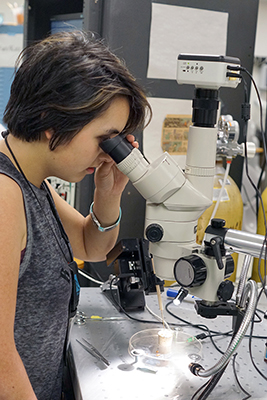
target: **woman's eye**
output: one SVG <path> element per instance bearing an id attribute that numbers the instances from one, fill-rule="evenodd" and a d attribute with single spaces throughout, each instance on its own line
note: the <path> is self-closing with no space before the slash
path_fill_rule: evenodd
<path id="1" fill-rule="evenodd" d="M 98 138 L 99 142 L 100 143 L 101 143 L 105 140 L 110 139 L 110 136 L 102 136 Z"/>

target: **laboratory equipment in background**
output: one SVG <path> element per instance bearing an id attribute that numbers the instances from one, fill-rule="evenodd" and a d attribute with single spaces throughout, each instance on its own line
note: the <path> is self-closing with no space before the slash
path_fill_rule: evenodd
<path id="1" fill-rule="evenodd" d="M 172 80 L 152 79 L 147 79 L 147 67 L 149 47 L 149 28 L 151 21 L 151 1 L 138 0 L 126 6 L 123 0 L 113 5 L 108 2 L 97 2 L 90 0 L 73 2 L 65 1 L 61 10 L 62 14 L 84 11 L 84 29 L 94 31 L 107 40 L 111 48 L 116 50 L 117 54 L 125 60 L 127 65 L 131 66 L 131 70 L 144 86 L 148 88 L 154 97 L 192 99 L 192 88 L 184 86 L 176 86 Z M 246 3 L 238 1 L 223 5 L 216 2 L 210 6 L 213 10 L 226 12 L 230 14 L 227 36 L 227 48 L 229 53 L 235 54 L 243 60 L 243 64 L 250 71 L 253 60 L 254 38 L 255 31 L 257 2 L 248 0 Z M 124 194 L 122 201 L 122 207 L 124 211 L 124 216 L 121 226 L 120 237 L 140 237 L 143 231 L 144 209 L 144 203 L 135 188 L 129 185 Z M 44 3 L 40 0 L 28 0 L 29 10 L 27 35 L 26 40 L 29 42 L 46 36 L 50 29 L 50 17 L 59 12 L 52 9 L 54 5 L 57 9 L 60 1 L 48 0 Z M 232 115 L 237 115 L 243 93 L 239 96 L 237 90 L 234 97 L 229 89 L 222 92 L 223 108 L 223 113 L 227 114 L 231 110 Z M 92 192 L 92 187 L 87 181 L 79 185 L 80 199 L 78 208 L 86 213 L 91 201 L 87 191 Z M 207 8 L 207 2 L 202 0 L 194 1 L 188 0 L 186 7 Z M 242 178 L 242 167 L 233 169 L 237 172 L 235 179 L 238 185 Z M 237 45 L 235 40 L 237 33 L 243 37 L 242 41 Z M 132 214 L 132 209 L 137 207 L 139 211 L 138 216 Z M 243 11 L 242 24 L 238 23 L 240 19 L 240 6 Z M 181 2 L 177 1 L 174 5 L 185 5 Z M 131 46 L 129 46 L 129 37 L 131 37 Z M 112 26 L 107 22 L 113 20 Z M 249 13 L 244 11 L 249 7 Z M 40 10 L 38 14 L 35 9 Z"/>
<path id="2" fill-rule="evenodd" d="M 196 232 L 197 220 L 200 216 L 212 203 L 216 156 L 217 152 L 217 133 L 216 122 L 219 103 L 218 94 L 219 87 L 223 86 L 235 88 L 239 83 L 241 76 L 237 73 L 230 77 L 232 67 L 240 66 L 239 59 L 207 56 L 180 55 L 178 61 L 178 82 L 196 84 L 195 98 L 193 102 L 193 115 L 192 120 L 194 125 L 190 127 L 188 137 L 188 148 L 186 161 L 185 174 L 166 152 L 150 165 L 138 149 L 131 150 L 127 143 L 118 137 L 104 141 L 101 146 L 116 162 L 120 170 L 127 175 L 137 189 L 147 201 L 145 229 L 146 235 L 150 243 L 150 250 L 154 258 L 157 275 L 163 279 L 173 280 L 173 267 L 176 261 L 181 257 L 191 254 L 193 249 L 197 249 L 196 240 Z M 222 273 L 220 280 L 224 278 Z"/>
<path id="3" fill-rule="evenodd" d="M 10 92 L 11 83 L 12 83 L 15 65 L 16 60 L 23 47 L 23 25 L 2 24 L 0 27 L 0 124 L 3 124 L 3 116 L 5 108 L 9 98 Z"/>
<path id="4" fill-rule="evenodd" d="M 13 16 L 15 25 L 23 25 L 24 21 L 24 5 L 20 3 L 19 5 L 17 2 L 12 3 L 8 2 L 7 3 L 8 7 L 10 8 Z"/>
<path id="5" fill-rule="evenodd" d="M 82 26 L 84 30 L 94 32 L 97 37 L 103 38 L 118 57 L 122 58 L 132 73 L 146 90 L 148 96 L 160 102 L 176 100 L 190 103 L 193 95 L 193 85 L 177 85 L 175 81 L 175 65 L 173 79 L 161 79 L 149 78 L 147 74 L 150 50 L 151 29 L 155 8 L 162 7 L 167 9 L 172 8 L 176 11 L 180 9 L 200 13 L 204 11 L 227 18 L 227 32 L 225 32 L 225 44 L 228 54 L 233 54 L 242 60 L 242 64 L 251 72 L 252 71 L 258 4 L 258 0 L 237 0 L 233 2 L 210 2 L 206 0 L 187 0 L 186 4 L 181 0 L 164 0 L 164 5 L 150 0 L 137 0 L 133 2 L 122 0 L 116 0 L 116 2 L 107 2 L 91 0 L 45 0 L 25 0 L 25 44 L 44 38 L 50 33 L 54 22 L 58 24 L 64 22 L 65 26 L 72 24 L 70 15 L 77 14 L 83 15 Z M 122 204 L 123 214 L 120 226 L 119 239 L 141 237 L 144 230 L 145 208 L 145 201 L 130 181 L 122 196 Z M 83 181 L 77 184 L 75 206 L 83 215 L 87 215 L 93 198 L 94 184 L 92 176 L 87 176 Z M 243 98 L 243 91 L 239 87 L 233 96 L 231 89 L 221 91 L 222 114 L 232 113 L 241 125 L 239 115 L 239 106 Z M 243 161 L 237 156 L 233 162 L 231 176 L 240 188 L 242 177 Z M 142 151 L 145 144 L 145 138 L 146 132 L 135 132 Z M 166 49 L 173 58 L 173 54 L 168 47 L 168 41 L 164 25 L 159 28 L 167 45 Z M 186 51 L 186 47 L 182 48 L 178 47 L 177 52 Z M 159 64 L 163 54 L 158 52 Z M 191 40 L 195 43 L 192 36 L 187 36 L 187 40 Z M 237 36 L 242 37 L 242 41 L 236 41 Z M 240 9 L 242 9 L 242 24 L 240 18 Z M 167 18 L 165 24 L 169 27 L 169 22 Z M 132 211 L 137 208 L 138 214 Z M 250 82 L 248 82 L 248 90 L 250 90 Z M 145 156 L 150 157 L 145 151 Z M 156 109 L 153 116 L 156 117 Z M 171 112 L 167 110 L 166 115 Z"/>
<path id="6" fill-rule="evenodd" d="M 53 188 L 59 195 L 62 198 L 69 204 L 74 207 L 75 201 L 75 189 L 76 185 L 77 184 L 68 182 L 56 177 L 49 177 L 48 180 L 51 185 Z"/>
<path id="7" fill-rule="evenodd" d="M 65 14 L 53 15 L 50 17 L 51 33 L 52 35 L 58 32 L 65 31 L 82 30 L 83 24 L 83 13 L 72 13 L 70 14 Z M 52 186 L 59 195 L 62 198 L 69 204 L 74 207 L 75 205 L 75 198 L 76 184 L 65 181 L 59 178 L 54 177 L 50 177 L 49 180 Z"/>
<path id="8" fill-rule="evenodd" d="M 225 226 L 234 229 L 241 230 L 242 226 L 243 208 L 242 196 L 238 187 L 233 179 L 228 175 L 225 180 L 225 184 L 223 187 L 223 182 L 225 177 L 226 171 L 223 165 L 222 161 L 216 161 L 216 168 L 214 180 L 213 197 L 213 204 L 206 210 L 203 213 L 198 220 L 197 227 L 196 242 L 201 245 L 203 241 L 206 229 L 212 218 L 220 218 L 225 220 Z M 236 276 L 236 271 L 238 260 L 238 254 L 233 252 L 232 256 L 234 261 L 235 267 L 234 271 L 228 279 L 235 282 Z M 219 205 L 215 213 L 213 213 L 218 201 Z"/>
<path id="9" fill-rule="evenodd" d="M 244 146 L 237 143 L 235 134 L 223 138 L 218 133 L 216 125 L 219 102 L 218 91 L 220 87 L 236 88 L 241 80 L 239 59 L 220 56 L 194 55 L 181 54 L 178 58 L 178 83 L 183 84 L 194 83 L 196 87 L 193 108 L 192 125 L 189 131 L 186 164 L 184 173 L 167 152 L 150 164 L 146 160 L 138 149 L 134 149 L 121 137 L 106 140 L 100 145 L 115 161 L 119 169 L 128 176 L 136 188 L 147 201 L 146 213 L 145 232 L 147 238 L 150 242 L 150 251 L 153 256 L 157 275 L 162 279 L 173 280 L 174 276 L 180 285 L 210 304 L 231 299 L 233 291 L 233 284 L 224 282 L 225 278 L 231 275 L 233 271 L 233 264 L 232 257 L 226 254 L 222 238 L 209 242 L 205 238 L 203 248 L 196 244 L 196 233 L 197 221 L 201 214 L 210 206 L 212 202 L 216 155 L 225 156 L 229 160 L 241 152 L 251 155 L 255 154 L 255 146 L 246 143 L 246 152 Z M 212 226 L 216 228 L 225 230 L 222 222 L 214 222 Z"/>
<path id="10" fill-rule="evenodd" d="M 102 291 L 116 307 L 120 310 L 130 311 L 141 310 L 145 309 L 145 295 L 152 293 L 156 293 L 158 286 L 159 292 L 163 292 L 164 281 L 160 279 L 156 276 L 153 264 L 153 260 L 149 251 L 149 241 L 143 238 L 130 238 L 123 239 L 117 243 L 115 247 L 111 250 L 107 256 L 107 262 L 108 268 L 114 267 L 112 271 L 114 275 L 111 275 L 108 281 L 101 286 Z"/>
<path id="11" fill-rule="evenodd" d="M 206 210 L 203 213 L 198 220 L 196 240 L 198 244 L 202 244 L 205 231 L 213 218 L 220 218 L 225 220 L 225 226 L 232 229 L 241 230 L 242 226 L 243 212 L 243 203 L 241 194 L 239 188 L 229 174 L 232 161 L 237 155 L 245 156 L 244 149 L 244 143 L 238 144 L 240 130 L 238 121 L 233 120 L 232 115 L 221 115 L 218 121 L 216 171 L 214 178 L 213 199 L 213 204 Z M 234 272 L 228 279 L 235 283 L 238 260 L 238 253 L 232 254 L 235 266 Z M 249 150 L 248 155 L 251 159 L 255 154 L 255 145 L 248 142 L 247 147 Z M 222 166 L 225 160 L 225 168 Z"/>
<path id="12" fill-rule="evenodd" d="M 265 188 L 262 194 L 262 202 L 263 203 L 259 202 L 259 206 L 257 222 L 258 222 L 257 227 L 257 233 L 264 236 L 266 235 L 266 225 L 265 227 L 267 204 L 267 188 Z M 267 275 L 266 270 L 266 262 L 263 258 L 260 262 L 259 258 L 255 258 L 253 263 L 252 274 L 252 279 L 256 281 L 257 282 L 261 282 L 260 275 L 263 277 Z M 263 210 L 262 205 L 263 204 L 264 209 Z M 259 275 L 259 271 L 260 269 L 260 273 Z"/>
<path id="13" fill-rule="evenodd" d="M 192 125 L 189 131 L 185 172 L 174 162 L 169 154 L 165 153 L 150 164 L 138 149 L 132 147 L 124 138 L 119 136 L 102 142 L 100 146 L 113 158 L 120 170 L 127 175 L 137 189 L 147 201 L 145 229 L 145 234 L 150 243 L 150 250 L 155 261 L 155 268 L 158 276 L 170 280 L 174 277 L 181 287 L 176 299 L 180 301 L 189 293 L 199 298 L 195 303 L 197 314 L 207 318 L 215 318 L 219 315 L 233 316 L 233 336 L 228 348 L 219 361 L 212 367 L 206 370 L 196 362 L 190 363 L 190 370 L 193 374 L 203 377 L 213 376 L 215 380 L 220 377 L 245 334 L 254 315 L 257 302 L 257 284 L 252 280 L 247 282 L 248 268 L 252 256 L 265 257 L 265 237 L 225 228 L 225 220 L 213 218 L 207 228 L 202 246 L 196 244 L 196 230 L 197 220 L 203 211 L 211 205 L 216 155 L 225 156 L 228 161 L 238 154 L 253 156 L 256 151 L 255 145 L 251 143 L 238 144 L 236 138 L 236 130 L 218 133 L 216 126 L 218 105 L 219 105 L 218 91 L 220 87 L 236 88 L 242 78 L 240 71 L 246 72 L 238 59 L 219 56 L 181 54 L 178 58 L 178 68 L 177 81 L 181 84 L 195 83 L 196 88 L 193 103 Z M 233 283 L 226 279 L 233 273 L 234 263 L 230 253 L 235 251 L 246 254 L 240 279 L 238 285 L 235 304 L 231 299 L 234 291 Z M 244 120 L 247 122 L 249 118 L 249 105 L 245 102 L 242 106 Z"/>

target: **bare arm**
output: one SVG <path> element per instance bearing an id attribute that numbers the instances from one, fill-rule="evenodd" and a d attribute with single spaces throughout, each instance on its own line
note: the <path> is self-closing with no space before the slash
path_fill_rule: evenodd
<path id="1" fill-rule="evenodd" d="M 115 246 L 119 231 L 119 226 L 107 232 L 100 232 L 94 224 L 90 215 L 84 217 L 76 210 L 64 201 L 50 186 L 51 191 L 59 214 L 62 222 L 70 241 L 73 250 L 74 256 L 85 261 L 101 261 L 106 259 L 106 254 Z M 111 162 L 102 164 L 96 171 L 95 178 L 96 182 L 100 175 L 101 181 L 105 181 L 106 176 L 107 185 L 98 189 L 97 185 L 94 195 L 94 205 L 93 210 L 102 227 L 113 225 L 117 220 L 119 216 L 119 211 L 121 194 L 128 180 L 124 175 L 120 173 L 114 164 Z M 119 190 L 113 190 L 109 187 L 110 183 L 110 174 L 115 174 L 115 181 L 117 172 L 121 175 L 121 179 L 112 185 L 117 187 L 119 185 Z"/>
<path id="2" fill-rule="evenodd" d="M 108 252 L 113 248 L 116 243 L 119 231 L 119 226 L 108 232 L 100 232 L 93 222 L 90 215 L 85 218 L 76 210 L 71 207 L 52 190 L 51 190 L 58 211 L 64 227 L 69 238 L 75 257 L 85 261 L 104 261 Z M 94 195 L 94 204 L 93 211 L 103 227 L 111 226 L 116 222 L 119 216 L 119 211 L 121 195 L 129 179 L 120 172 L 112 160 L 110 158 L 110 162 L 105 162 L 96 169 L 95 176 L 95 183 L 96 187 Z M 135 147 L 139 147 L 133 135 L 128 135 L 127 138 Z"/>
<path id="3" fill-rule="evenodd" d="M 26 236 L 26 225 L 22 194 L 17 184 L 12 180 L 6 176 L 0 174 L 0 222 L 0 269 L 1 273 L 0 286 L 0 302 L 1 306 L 0 321 L 0 400 L 37 400 L 32 388 L 22 361 L 16 349 L 14 338 L 14 324 L 16 305 L 17 289 L 21 250 L 25 246 Z"/>

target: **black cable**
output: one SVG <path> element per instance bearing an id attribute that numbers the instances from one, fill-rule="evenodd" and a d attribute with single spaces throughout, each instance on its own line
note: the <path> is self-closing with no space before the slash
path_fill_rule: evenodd
<path id="1" fill-rule="evenodd" d="M 258 261 L 258 273 L 262 286 L 262 290 L 257 302 L 258 303 L 260 297 L 263 291 L 264 291 L 266 297 L 267 297 L 266 284 L 266 269 L 267 247 L 267 228 L 265 211 L 263 202 L 261 194 L 259 189 L 263 173 L 266 167 L 267 154 L 266 145 L 266 135 L 264 135 L 263 126 L 263 120 L 262 105 L 260 95 L 256 84 L 252 76 L 245 68 L 241 67 L 236 68 L 246 73 L 250 78 L 252 82 L 255 89 L 259 104 L 260 112 L 260 129 L 262 137 L 263 146 L 264 152 L 264 160 L 259 180 L 256 187 L 250 176 L 248 171 L 248 167 L 247 148 L 246 144 L 247 138 L 247 119 L 242 118 L 245 119 L 244 132 L 245 154 L 245 166 L 246 174 L 248 179 L 255 191 L 257 200 L 256 202 L 257 208 L 257 216 L 258 214 L 258 198 L 261 204 L 263 215 L 264 220 L 265 234 Z M 261 376 L 265 379 L 267 379 L 258 368 L 255 363 L 253 357 L 251 348 L 252 344 L 253 332 L 255 320 L 252 319 L 251 329 L 249 337 L 249 352 L 252 363 L 254 367 Z M 264 256 L 264 277 L 262 277 L 261 272 L 261 261 L 264 249 L 265 249 Z M 246 83 L 244 83 L 245 94 L 245 103 L 247 100 L 247 90 Z M 244 82 L 246 81 L 243 79 Z"/>
<path id="2" fill-rule="evenodd" d="M 53 203 L 52 196 L 44 180 L 43 184 L 46 189 L 47 198 L 52 212 L 59 228 L 61 235 L 64 240 L 68 250 L 70 258 L 70 260 L 67 259 L 65 252 L 62 247 L 58 238 L 44 210 L 40 201 L 27 178 L 24 173 L 13 152 L 7 140 L 8 132 L 4 136 L 5 143 L 15 163 L 27 185 L 31 191 L 41 210 L 48 224 L 62 254 L 64 258 L 68 264 L 73 262 L 73 256 L 69 241 L 61 222 L 55 210 Z"/>
<path id="3" fill-rule="evenodd" d="M 223 370 L 214 375 L 212 378 L 197 390 L 191 399 L 192 400 L 203 400 L 207 398 L 211 392 L 215 387 L 223 374 L 228 364 L 223 368 Z M 206 333 L 205 336 L 210 338 L 213 344 L 217 351 L 223 354 L 225 353 L 218 348 L 218 347 L 212 339 L 215 336 L 228 336 L 233 332 L 231 331 L 224 333 L 211 331 L 207 326 L 201 324 L 201 325 L 197 324 L 193 324 L 179 317 L 171 312 L 167 307 L 173 302 L 169 302 L 166 306 L 166 309 L 169 314 L 183 322 L 188 323 L 188 325 L 209 332 L 209 334 Z M 252 336 L 253 328 L 249 335 L 245 335 L 244 337 L 254 338 L 264 339 L 266 337 L 256 336 Z M 251 396 L 242 388 L 243 392 L 247 395 L 243 400 L 248 400 Z M 201 335 L 196 335 L 196 337 L 200 336 L 199 339 L 203 339 L 206 337 L 201 337 Z M 196 397 L 201 390 L 203 390 L 199 397 Z M 254 323 L 259 322 L 253 318 Z M 215 332 L 212 336 L 210 332 Z M 237 373 L 236 378 L 237 382 L 239 382 L 237 377 Z M 257 317 L 262 320 L 259 316 Z M 258 372 L 262 375 L 260 371 Z M 259 311 L 264 312 L 260 310 Z"/>
<path id="4" fill-rule="evenodd" d="M 195 400 L 193 399 L 199 400 L 203 400 L 207 399 L 209 395 L 214 389 L 217 384 L 221 378 L 226 369 L 229 364 L 230 360 L 230 357 L 228 361 L 222 369 L 212 376 L 208 383 L 208 384 L 203 386 L 203 390 L 201 394 L 196 399 L 195 395 L 193 396 L 191 400 Z M 237 378 L 236 376 L 237 382 L 239 382 Z M 244 391 L 246 394 L 248 393 Z M 198 389 L 198 391 L 197 394 L 199 391 Z"/>
<path id="5" fill-rule="evenodd" d="M 232 330 L 227 332 L 223 333 L 216 331 L 210 330 L 207 325 L 201 324 L 193 324 L 188 321 L 187 321 L 176 315 L 169 310 L 169 306 L 174 302 L 171 301 L 166 304 L 165 308 L 168 313 L 175 318 L 188 325 L 189 326 L 194 327 L 206 332 L 213 333 L 219 336 L 219 335 L 224 336 L 229 336 L 232 332 Z"/>
<path id="6" fill-rule="evenodd" d="M 193 324 L 188 321 L 185 320 L 171 312 L 168 307 L 172 304 L 172 301 L 170 301 L 165 307 L 167 312 L 172 316 L 177 319 L 183 322 L 185 323 L 183 324 L 193 327 L 195 327 L 203 331 L 213 333 L 211 336 L 232 336 L 233 331 L 224 332 L 224 333 L 211 330 L 205 325 L 201 324 Z M 252 334 L 252 338 L 261 340 L 266 338 L 265 336 L 253 335 Z M 265 312 L 261 310 L 257 309 L 257 311 L 262 313 L 265 314 Z M 244 335 L 243 338 L 248 338 L 251 336 L 249 335 Z M 209 337 L 208 333 L 207 335 L 206 333 L 206 337 Z"/>
<path id="7" fill-rule="evenodd" d="M 194 395 L 191 399 L 192 400 L 205 400 L 214 389 L 217 384 L 222 376 L 230 361 L 230 359 L 225 366 L 219 372 L 212 376 L 208 383 L 203 385 Z M 245 391 L 245 390 L 241 385 L 238 379 L 234 363 L 233 364 L 233 368 L 235 377 L 238 384 L 241 390 L 247 395 L 243 400 L 247 400 L 251 397 L 249 393 Z M 201 394 L 197 397 L 196 396 L 200 391 L 201 390 L 202 390 Z"/>
<path id="8" fill-rule="evenodd" d="M 209 338 L 211 342 L 214 346 L 216 350 L 222 354 L 224 354 L 224 353 L 216 344 L 213 339 L 213 337 L 218 336 L 222 336 L 220 333 L 220 335 L 218 334 L 214 335 L 203 333 L 199 334 L 194 337 L 199 340 L 203 340 L 207 338 Z"/>
<path id="9" fill-rule="evenodd" d="M 265 249 L 264 258 L 265 263 L 264 266 L 264 278 L 262 278 L 260 268 L 261 259 L 263 254 L 264 246 L 266 249 L 267 235 L 267 229 L 266 218 L 262 198 L 260 192 L 252 180 L 249 174 L 248 168 L 247 145 L 247 129 L 248 121 L 249 117 L 247 111 L 249 109 L 248 104 L 248 99 L 247 86 L 245 80 L 243 80 L 244 84 L 245 98 L 245 104 L 243 105 L 243 119 L 245 120 L 244 129 L 245 155 L 245 162 L 246 174 L 248 179 L 255 191 L 257 195 L 260 200 L 263 212 L 264 221 L 265 229 L 265 236 L 261 250 L 259 259 L 258 270 L 261 282 L 266 295 L 265 287 L 266 277 L 266 251 Z M 214 375 L 208 383 L 203 386 L 204 389 L 198 398 L 198 400 L 205 400 L 214 388 L 225 370 L 226 365 L 221 371 Z M 246 70 L 240 66 L 240 70 L 241 70 L 249 74 L 255 88 L 259 100 L 260 108 L 260 117 L 261 131 L 263 136 L 262 115 L 262 107 L 260 98 L 259 93 L 253 78 L 250 73 Z M 255 319 L 253 317 L 251 327 L 250 338 L 249 342 L 251 355 L 252 357 L 251 348 L 251 341 Z M 263 137 L 263 141 L 265 160 L 266 164 L 266 143 L 264 135 Z M 257 367 L 257 371 L 261 374 L 260 375 L 267 379 L 261 372 Z M 251 397 L 248 392 L 243 391 L 248 397 L 245 398 Z M 195 399 L 197 397 L 194 395 L 191 400 Z M 254 364 L 256 368 L 256 366 L 253 359 Z M 245 110 L 246 114 L 244 114 Z"/>
<path id="10" fill-rule="evenodd" d="M 258 266 L 258 271 L 259 277 L 265 292 L 267 298 L 267 292 L 265 288 L 266 284 L 266 261 L 267 253 L 266 249 L 267 239 L 267 227 L 265 211 L 263 202 L 261 194 L 258 188 L 254 183 L 251 178 L 248 171 L 248 167 L 247 146 L 246 147 L 247 139 L 247 125 L 248 119 L 246 118 L 242 118 L 245 119 L 244 131 L 245 155 L 245 166 L 246 174 L 248 179 L 255 191 L 260 201 L 262 209 L 263 214 L 265 231 L 265 235 L 259 259 Z M 252 82 L 255 89 L 259 104 L 260 112 L 260 129 L 262 137 L 263 142 L 264 154 L 265 158 L 264 167 L 266 166 L 267 153 L 266 142 L 263 127 L 263 119 L 262 104 L 259 92 L 255 81 L 250 73 L 243 67 L 237 67 L 237 69 L 244 72 L 248 75 Z M 262 255 L 264 248 L 265 246 L 264 259 L 264 277 L 262 277 L 260 269 Z M 245 96 L 245 101 L 246 103 L 248 98 L 247 91 L 247 86 L 245 81 L 243 77 Z"/>
<path id="11" fill-rule="evenodd" d="M 221 378 L 224 372 L 228 365 L 228 363 L 222 368 L 223 369 L 211 377 L 209 381 L 205 384 L 195 393 L 191 399 L 192 400 L 203 400 L 207 399 L 207 398 L 214 389 L 217 384 Z M 196 394 L 198 394 L 201 389 L 204 389 L 200 395 L 200 396 L 196 398 Z"/>
<path id="12" fill-rule="evenodd" d="M 260 192 L 258 188 L 254 183 L 249 174 L 248 167 L 247 147 L 247 130 L 248 122 L 246 119 L 244 125 L 243 129 L 243 133 L 245 153 L 245 169 L 247 177 L 251 185 L 255 191 L 256 193 L 257 198 L 260 199 L 261 204 L 264 210 L 263 203 Z M 264 214 L 264 219 L 265 225 L 266 227 L 266 218 Z M 257 205 L 257 210 L 256 214 L 258 214 L 258 207 Z M 245 83 L 244 79 L 243 80 Z"/>
<path id="13" fill-rule="evenodd" d="M 253 358 L 252 349 L 252 335 L 254 327 L 254 320 L 253 318 L 251 325 L 250 335 L 249 342 L 249 353 L 251 360 L 252 363 L 257 372 L 266 380 L 267 380 L 267 376 L 263 374 L 257 366 Z M 259 301 L 261 296 L 264 291 L 263 289 L 262 289 L 259 295 L 257 301 L 257 305 Z"/>
<path id="14" fill-rule="evenodd" d="M 115 277 L 111 279 L 110 284 L 110 290 L 111 296 L 113 301 L 120 310 L 122 312 L 130 319 L 138 322 L 154 324 L 161 324 L 162 326 L 163 322 L 161 321 L 143 320 L 132 316 L 127 312 L 126 311 L 117 300 L 114 295 L 112 288 L 112 286 L 116 279 L 120 279 L 115 276 Z M 172 323 L 168 323 L 168 325 L 180 326 L 184 326 L 184 325 Z"/>
<path id="15" fill-rule="evenodd" d="M 103 277 L 102 277 L 97 269 L 94 264 L 96 263 L 93 262 L 88 261 L 88 262 L 85 263 L 88 264 L 89 264 L 90 272 L 93 272 L 95 274 L 95 278 L 94 276 L 91 278 L 101 281 L 103 281 L 104 284 L 104 280 Z M 95 262 L 97 263 L 99 262 Z"/>
<path id="16" fill-rule="evenodd" d="M 255 89 L 259 104 L 260 112 L 260 130 L 262 138 L 263 145 L 264 151 L 264 168 L 266 165 L 267 152 L 266 143 L 266 138 L 264 134 L 263 123 L 263 117 L 262 104 L 259 92 L 255 81 L 253 77 L 245 68 L 241 67 L 240 66 L 240 70 L 244 72 L 248 75 L 252 82 Z M 260 184 L 256 185 L 259 186 L 259 185 Z M 265 226 L 266 228 L 266 223 Z M 265 220 L 266 222 L 266 219 Z"/>
<path id="17" fill-rule="evenodd" d="M 257 310 L 255 310 L 254 316 L 255 316 L 259 319 L 257 320 L 254 319 L 254 323 L 261 323 L 262 321 L 262 319 L 257 312 Z"/>
<path id="18" fill-rule="evenodd" d="M 211 335 L 207 336 L 209 337 L 211 342 L 215 348 L 219 353 L 224 354 L 225 352 L 220 349 L 216 344 L 213 339 L 213 336 Z M 220 335 L 215 335 L 218 336 Z"/>
<path id="19" fill-rule="evenodd" d="M 246 400 L 250 398 L 251 396 L 243 387 L 240 382 L 238 378 L 236 368 L 235 366 L 236 362 L 236 358 L 238 354 L 239 353 L 235 353 L 233 356 L 233 370 L 236 381 L 239 387 L 243 393 L 247 395 L 246 397 L 241 400 Z"/>
<path id="20" fill-rule="evenodd" d="M 255 210 L 253 205 L 250 199 L 247 191 L 245 185 L 242 184 L 242 189 L 246 197 L 248 203 L 251 209 L 255 215 L 256 217 L 257 215 L 257 210 Z M 256 206 L 257 208 L 257 204 L 256 202 Z M 246 206 L 246 203 L 245 204 Z"/>
<path id="21" fill-rule="evenodd" d="M 264 157 L 263 161 L 260 175 L 258 180 L 258 184 L 257 185 L 258 189 L 260 189 L 261 182 L 263 175 L 265 171 L 266 161 L 266 156 L 264 153 Z M 264 139 L 266 143 L 267 137 L 267 99 L 266 99 L 265 116 L 265 122 Z M 263 134 L 262 135 L 263 137 Z"/>
<path id="22" fill-rule="evenodd" d="M 190 400 L 197 400 L 196 397 L 200 391 L 206 387 L 208 385 L 209 381 L 206 381 L 193 395 Z"/>
<path id="23" fill-rule="evenodd" d="M 227 332 L 217 332 L 209 329 L 207 325 L 201 324 L 193 324 L 188 321 L 185 320 L 171 312 L 168 307 L 172 304 L 171 300 L 165 307 L 168 313 L 175 318 L 183 322 L 189 326 L 194 327 L 206 332 L 204 337 L 201 337 L 201 335 L 196 335 L 196 338 L 202 340 L 208 337 L 209 338 L 216 349 L 218 351 L 223 354 L 223 353 L 225 353 L 220 350 L 212 339 L 216 336 L 232 336 L 233 331 L 232 330 Z M 267 338 L 264 336 L 252 335 L 253 340 L 254 339 L 259 339 L 261 340 Z M 261 319 L 258 315 L 259 320 L 253 322 L 258 323 L 262 321 L 262 317 Z M 250 338 L 251 335 L 244 335 L 243 339 L 244 338 Z M 265 314 L 265 312 L 261 310 L 258 309 L 257 311 L 262 313 Z"/>

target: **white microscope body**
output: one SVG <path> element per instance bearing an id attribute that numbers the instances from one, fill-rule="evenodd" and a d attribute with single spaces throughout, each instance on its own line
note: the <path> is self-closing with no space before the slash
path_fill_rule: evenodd
<path id="1" fill-rule="evenodd" d="M 138 149 L 132 147 L 127 140 L 119 136 L 105 141 L 99 146 L 115 160 L 119 169 L 128 176 L 135 187 L 147 201 L 145 227 L 146 236 L 150 243 L 149 249 L 153 256 L 156 273 L 160 278 L 177 281 L 181 287 L 177 300 L 182 301 L 188 291 L 202 300 L 195 300 L 195 306 L 198 314 L 208 318 L 214 318 L 218 315 L 233 315 L 233 336 L 226 351 L 213 368 L 205 369 L 198 363 L 191 363 L 189 367 L 192 374 L 204 377 L 220 374 L 225 369 L 247 330 L 255 311 L 257 300 L 257 284 L 251 280 L 246 283 L 248 267 L 251 256 L 262 258 L 266 257 L 265 237 L 225 228 L 223 220 L 213 220 L 206 230 L 203 247 L 196 244 L 196 231 L 198 218 L 212 203 L 216 156 L 217 151 L 222 157 L 229 151 L 230 156 L 242 153 L 244 149 L 230 138 L 230 148 L 224 146 L 228 139 L 222 134 L 217 144 L 217 133 L 218 88 L 223 87 L 235 88 L 241 80 L 239 73 L 240 63 L 238 59 L 220 56 L 192 55 L 181 54 L 178 58 L 177 82 L 181 84 L 193 84 L 196 88 L 193 103 L 192 125 L 189 131 L 185 171 L 183 172 L 168 153 L 164 153 L 156 160 L 150 164 Z M 233 261 L 226 250 L 246 254 L 236 296 L 236 303 L 230 302 L 233 292 L 233 283 L 224 279 L 233 271 Z"/>
<path id="2" fill-rule="evenodd" d="M 216 157 L 217 137 L 218 130 L 216 126 L 219 102 L 218 97 L 218 88 L 223 87 L 235 88 L 241 82 L 241 77 L 235 68 L 240 66 L 239 60 L 231 57 L 181 54 L 178 58 L 177 80 L 179 84 L 193 84 L 196 88 L 193 103 L 193 124 L 189 130 L 187 155 L 184 173 L 168 153 L 164 153 L 150 165 L 138 149 L 126 150 L 125 154 L 114 158 L 120 171 L 127 175 L 135 187 L 147 201 L 145 227 L 146 236 L 150 242 L 150 251 L 153 256 L 156 273 L 160 278 L 167 280 L 174 280 L 174 267 L 180 259 L 178 276 L 182 277 L 181 286 L 187 287 L 190 292 L 210 303 L 218 301 L 218 288 L 225 277 L 226 258 L 222 257 L 223 264 L 218 268 L 216 260 L 203 253 L 200 246 L 196 244 L 196 233 L 198 217 L 212 204 Z M 115 138 L 103 142 L 101 148 L 112 156 L 121 146 L 120 142 L 114 145 L 110 153 L 105 146 L 105 142 L 113 143 Z M 182 258 L 192 255 L 197 254 L 197 264 L 202 264 L 196 268 Z M 116 137 L 119 141 L 123 139 Z M 203 265 L 205 270 L 203 275 Z"/>

